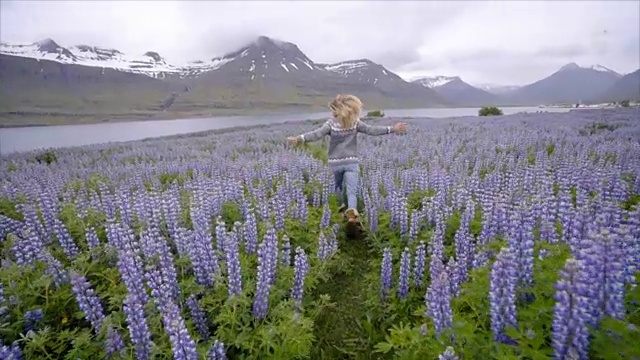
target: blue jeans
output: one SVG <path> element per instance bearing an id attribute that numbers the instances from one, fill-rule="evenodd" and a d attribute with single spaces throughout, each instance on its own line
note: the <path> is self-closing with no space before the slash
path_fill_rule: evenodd
<path id="1" fill-rule="evenodd" d="M 339 197 L 341 204 L 344 204 L 343 189 L 343 185 L 346 185 L 347 199 L 347 205 L 349 209 L 357 209 L 357 194 L 359 183 L 359 164 L 345 164 L 343 165 L 333 165 L 332 168 L 334 174 L 335 184 L 335 190 Z"/>

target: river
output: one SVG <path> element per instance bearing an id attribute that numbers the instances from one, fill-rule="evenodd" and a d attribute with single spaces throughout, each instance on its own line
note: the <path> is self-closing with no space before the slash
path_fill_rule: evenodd
<path id="1" fill-rule="evenodd" d="M 190 119 L 140 121 L 73 125 L 0 128 L 0 154 L 6 154 L 40 149 L 79 146 L 103 143 L 128 141 L 211 130 L 231 127 L 281 123 L 285 122 L 324 118 L 328 116 L 328 112 L 275 115 L 253 116 L 236 116 Z M 479 108 L 442 108 L 420 109 L 397 109 L 385 110 L 386 117 L 419 117 L 442 118 L 464 116 L 476 116 Z M 553 112 L 567 112 L 570 108 L 506 107 L 502 108 L 504 115 L 522 112 L 548 111 Z"/>

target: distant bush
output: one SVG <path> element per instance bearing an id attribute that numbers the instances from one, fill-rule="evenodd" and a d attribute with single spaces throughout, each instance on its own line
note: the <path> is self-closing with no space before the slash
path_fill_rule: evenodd
<path id="1" fill-rule="evenodd" d="M 628 100 L 623 100 L 618 103 L 623 107 L 629 107 L 630 103 L 630 101 Z"/>
<path id="2" fill-rule="evenodd" d="M 367 117 L 383 117 L 385 116 L 384 112 L 383 112 L 379 110 L 373 110 L 375 111 L 370 111 L 367 113 Z"/>
<path id="3" fill-rule="evenodd" d="M 35 160 L 39 163 L 44 163 L 49 164 L 57 162 L 57 157 L 54 152 L 49 151 L 47 151 L 40 154 L 36 155 Z"/>
<path id="4" fill-rule="evenodd" d="M 478 116 L 496 116 L 503 115 L 503 114 L 502 110 L 498 108 L 493 106 L 487 107 L 485 106 L 480 109 L 478 113 Z"/>

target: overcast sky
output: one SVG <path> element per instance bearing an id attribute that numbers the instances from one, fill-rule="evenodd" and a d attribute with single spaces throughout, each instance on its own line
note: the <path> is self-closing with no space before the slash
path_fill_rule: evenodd
<path id="1" fill-rule="evenodd" d="M 583 65 L 601 64 L 621 73 L 627 73 L 640 68 L 640 1 L 555 1 L 439 2 L 433 1 L 395 2 L 263 1 L 257 2 L 241 1 L 181 2 L 161 1 L 68 1 L 13 1 L 1 0 L 0 5 L 0 40 L 7 42 L 32 42 L 48 37 L 63 45 L 84 44 L 118 49 L 126 53 L 143 53 L 150 50 L 157 51 L 168 60 L 181 61 L 215 57 L 236 49 L 261 34 L 295 43 L 315 62 L 334 62 L 352 59 L 369 58 L 406 78 L 440 75 L 458 75 L 472 84 L 486 83 L 519 85 L 536 81 L 550 74 L 569 61 Z"/>

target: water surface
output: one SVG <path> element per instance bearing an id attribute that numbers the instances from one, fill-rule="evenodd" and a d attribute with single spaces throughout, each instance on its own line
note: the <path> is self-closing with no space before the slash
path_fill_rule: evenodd
<path id="1" fill-rule="evenodd" d="M 78 146 L 103 143 L 127 141 L 204 131 L 231 127 L 278 123 L 294 121 L 301 121 L 328 117 L 328 112 L 255 116 L 233 116 L 209 118 L 126 122 L 72 125 L 0 128 L 0 154 L 50 148 Z M 441 118 L 463 116 L 476 116 L 479 108 L 472 108 L 400 109 L 385 110 L 386 116 L 391 117 L 424 117 Z M 552 108 L 542 109 L 535 107 L 506 107 L 502 109 L 504 114 L 541 111 L 567 112 L 570 108 Z"/>

